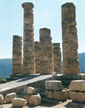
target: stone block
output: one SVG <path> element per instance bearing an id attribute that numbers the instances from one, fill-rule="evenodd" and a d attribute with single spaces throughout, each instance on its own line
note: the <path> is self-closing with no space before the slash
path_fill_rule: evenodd
<path id="1" fill-rule="evenodd" d="M 7 94 L 5 97 L 6 104 L 7 103 L 13 102 L 12 101 L 15 97 L 16 99 L 16 93 L 9 93 L 11 94 Z"/>
<path id="2" fill-rule="evenodd" d="M 85 102 L 85 92 L 80 92 L 73 91 L 69 92 L 70 99 L 73 101 L 80 102 Z"/>
<path id="3" fill-rule="evenodd" d="M 32 87 L 28 87 L 27 89 L 27 93 L 30 95 L 38 94 L 37 93 L 37 89 Z"/>
<path id="4" fill-rule="evenodd" d="M 3 104 L 4 102 L 4 98 L 2 94 L 0 94 L 0 104 Z"/>
<path id="5" fill-rule="evenodd" d="M 51 99 L 53 99 L 53 91 L 50 91 L 46 90 L 45 93 L 46 98 Z"/>
<path id="6" fill-rule="evenodd" d="M 83 80 L 74 80 L 74 82 L 73 80 L 69 86 L 69 90 L 72 91 L 85 91 L 85 81 Z"/>
<path id="7" fill-rule="evenodd" d="M 40 105 L 41 103 L 41 98 L 40 94 L 36 94 L 38 95 L 28 95 L 27 98 L 27 103 L 28 103 L 32 105 Z"/>
<path id="8" fill-rule="evenodd" d="M 61 81 L 55 80 L 47 80 L 49 81 L 45 81 L 45 89 L 48 90 L 57 90 L 58 91 L 63 89 L 63 85 L 62 85 Z"/>
<path id="9" fill-rule="evenodd" d="M 21 107 L 26 106 L 26 102 L 27 104 L 26 99 L 20 98 L 14 98 L 12 101 L 12 105 L 17 107 Z"/>
<path id="10" fill-rule="evenodd" d="M 62 101 L 67 99 L 68 97 L 68 92 L 65 90 L 61 90 L 63 91 L 54 91 L 53 94 L 53 99 L 60 100 Z"/>

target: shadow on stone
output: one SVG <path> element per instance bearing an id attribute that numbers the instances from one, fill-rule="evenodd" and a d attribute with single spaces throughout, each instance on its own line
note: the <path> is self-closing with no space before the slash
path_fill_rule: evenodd
<path id="1" fill-rule="evenodd" d="M 17 81 L 17 82 L 21 82 L 32 79 L 37 77 L 41 75 L 28 75 L 28 76 Z"/>
<path id="2" fill-rule="evenodd" d="M 85 104 L 83 103 L 71 102 L 69 103 L 64 107 L 69 108 L 85 108 Z"/>

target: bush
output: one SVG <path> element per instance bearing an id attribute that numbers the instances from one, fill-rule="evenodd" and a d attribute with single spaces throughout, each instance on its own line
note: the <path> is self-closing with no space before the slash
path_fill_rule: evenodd
<path id="1" fill-rule="evenodd" d="M 2 82 L 4 81 L 2 77 L 0 77 L 0 83 L 4 83 Z"/>

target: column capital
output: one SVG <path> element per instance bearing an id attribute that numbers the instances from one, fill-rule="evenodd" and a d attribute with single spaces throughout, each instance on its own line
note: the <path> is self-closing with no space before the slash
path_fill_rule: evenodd
<path id="1" fill-rule="evenodd" d="M 67 7 L 65 8 L 75 7 L 75 5 L 71 2 L 67 2 L 69 3 L 66 3 L 62 5 L 62 8 Z"/>
<path id="2" fill-rule="evenodd" d="M 33 3 L 27 2 L 26 2 L 22 4 L 22 7 L 25 8 L 32 8 L 30 9 L 34 8 L 34 7 Z"/>
<path id="3" fill-rule="evenodd" d="M 46 34 L 50 35 L 51 32 L 50 29 L 46 28 L 41 28 L 39 32 L 41 33 L 39 34 Z"/>

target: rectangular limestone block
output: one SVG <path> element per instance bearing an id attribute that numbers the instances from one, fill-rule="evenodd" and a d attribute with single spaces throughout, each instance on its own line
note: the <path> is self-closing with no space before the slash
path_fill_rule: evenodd
<path id="1" fill-rule="evenodd" d="M 67 99 L 68 97 L 68 92 L 65 90 L 59 91 L 55 91 L 51 90 L 51 91 L 46 90 L 45 93 L 46 98 L 50 99 L 54 99 L 62 101 Z"/>
<path id="2" fill-rule="evenodd" d="M 51 99 L 53 99 L 53 91 L 50 91 L 46 90 L 45 93 L 46 98 Z"/>
<path id="3" fill-rule="evenodd" d="M 85 91 L 85 80 L 73 80 L 70 85 L 69 88 L 70 91 Z"/>
<path id="4" fill-rule="evenodd" d="M 54 91 L 53 94 L 53 99 L 60 100 L 62 101 L 67 99 L 68 97 L 68 92 L 65 90 L 61 90 L 63 91 Z"/>
<path id="5" fill-rule="evenodd" d="M 70 98 L 72 101 L 81 102 L 85 102 L 85 92 L 81 92 L 71 91 L 69 94 Z"/>
<path id="6" fill-rule="evenodd" d="M 58 91 L 63 89 L 63 85 L 62 85 L 61 81 L 55 80 L 47 80 L 49 81 L 45 81 L 45 89 L 48 90 L 57 90 Z"/>

